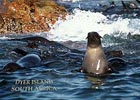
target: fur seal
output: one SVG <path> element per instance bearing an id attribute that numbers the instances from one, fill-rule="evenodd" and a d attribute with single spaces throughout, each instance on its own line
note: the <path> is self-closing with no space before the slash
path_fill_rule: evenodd
<path id="1" fill-rule="evenodd" d="M 7 64 L 4 66 L 2 71 L 5 72 L 12 72 L 16 71 L 20 69 L 29 68 L 35 66 L 37 66 L 41 64 L 41 58 L 36 54 L 28 54 L 22 57 L 18 60 L 16 62 L 12 62 Z"/>
<path id="2" fill-rule="evenodd" d="M 107 72 L 108 70 L 109 69 L 107 60 L 102 47 L 101 42 L 101 36 L 96 32 L 89 32 L 87 37 L 88 41 L 87 44 L 87 48 L 83 62 L 82 66 L 82 70 L 88 73 L 101 74 L 103 74 Z"/>
<path id="3" fill-rule="evenodd" d="M 102 47 L 101 40 L 102 37 L 96 32 L 89 32 L 87 37 L 88 41 L 87 44 L 87 49 L 85 55 L 80 72 L 85 72 L 91 74 L 98 75 L 105 74 L 109 72 L 114 72 L 118 73 L 117 69 L 121 66 L 125 66 L 126 65 L 126 61 L 124 59 L 120 58 L 123 54 L 122 51 L 108 51 L 106 54 L 109 55 L 107 56 L 112 58 L 107 59 L 106 56 Z"/>
<path id="4" fill-rule="evenodd" d="M 38 48 L 38 45 L 42 45 L 49 46 L 46 51 L 32 52 L 32 54 L 23 50 L 19 48 L 15 48 L 15 49 L 11 51 L 14 53 L 19 54 L 24 57 L 22 57 L 18 60 L 16 62 L 12 62 L 5 65 L 4 65 L 2 69 L 0 69 L 0 72 L 13 72 L 18 70 L 21 69 L 29 68 L 39 66 L 48 66 L 50 63 L 50 62 L 46 61 L 47 62 L 43 62 L 43 59 L 47 57 L 48 56 L 56 56 L 51 53 L 47 51 L 47 50 L 52 50 L 53 53 L 57 52 L 57 49 L 54 49 L 54 48 L 60 47 L 62 50 L 63 48 L 62 52 L 64 52 L 64 53 L 68 51 L 74 51 L 76 50 L 72 50 L 64 46 L 63 45 L 53 41 L 49 41 L 48 39 L 38 36 L 33 36 L 29 37 L 25 37 L 17 39 L 11 39 L 7 41 L 23 41 L 28 43 L 27 48 Z M 51 61 L 52 64 L 54 62 L 59 62 L 61 61 L 59 61 L 55 60 Z M 48 49 L 51 48 L 53 47 L 55 47 L 52 49 Z"/>

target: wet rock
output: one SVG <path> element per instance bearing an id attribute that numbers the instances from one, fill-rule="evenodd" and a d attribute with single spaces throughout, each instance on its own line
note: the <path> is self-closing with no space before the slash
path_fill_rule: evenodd
<path id="1" fill-rule="evenodd" d="M 27 47 L 32 48 L 37 48 L 39 46 L 34 42 L 28 42 L 28 43 Z"/>
<path id="2" fill-rule="evenodd" d="M 104 53 L 109 57 L 122 57 L 123 56 L 123 52 L 120 50 L 116 50 L 112 51 L 108 51 Z"/>
<path id="3" fill-rule="evenodd" d="M 7 0 L 2 0 L 2 4 L 0 6 L 0 23 L 1 21 L 0 28 L 0 33 L 29 33 L 40 32 L 49 31 L 50 29 L 50 25 L 52 25 L 57 21 L 59 17 L 64 18 L 67 13 L 67 12 L 64 7 L 60 6 L 57 4 L 52 0 L 12 0 L 11 2 Z"/>
<path id="4" fill-rule="evenodd" d="M 0 28 L 2 28 L 4 24 L 4 21 L 1 15 L 0 18 Z"/>
<path id="5" fill-rule="evenodd" d="M 132 40 L 140 41 L 140 35 L 138 34 L 134 34 L 133 36 L 130 32 L 127 36 L 127 39 Z"/>

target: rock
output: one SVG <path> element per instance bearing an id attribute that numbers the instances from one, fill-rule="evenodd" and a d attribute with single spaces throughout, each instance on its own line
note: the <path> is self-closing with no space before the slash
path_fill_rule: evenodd
<path id="1" fill-rule="evenodd" d="M 0 4 L 0 15 L 2 13 L 6 13 L 7 11 L 7 7 L 4 5 Z"/>
<path id="2" fill-rule="evenodd" d="M 127 39 L 131 40 L 135 40 L 140 41 L 140 35 L 138 34 L 134 34 L 133 36 L 130 32 L 127 36 Z"/>
<path id="3" fill-rule="evenodd" d="M 20 20 L 10 17 L 7 17 L 7 15 L 2 15 L 2 17 L 4 21 L 3 27 L 1 27 L 0 31 L 1 29 L 1 33 L 5 34 L 6 33 L 22 33 L 22 24 Z"/>
<path id="4" fill-rule="evenodd" d="M 9 2 L 7 0 L 2 0 L 2 5 L 5 5 Z"/>
<path id="5" fill-rule="evenodd" d="M 52 0 L 12 0 L 11 2 L 6 0 L 2 0 L 2 4 L 0 6 L 0 23 L 1 21 L 0 28 L 0 33 L 5 33 L 3 34 L 10 33 L 29 33 L 40 32 L 49 31 L 50 29 L 50 25 L 53 25 L 58 19 L 60 16 L 63 20 L 64 19 L 67 13 L 66 9 L 64 7 L 60 6 L 57 4 Z"/>
<path id="6" fill-rule="evenodd" d="M 0 29 L 3 28 L 4 24 L 4 21 L 1 15 L 0 16 Z"/>
<path id="7" fill-rule="evenodd" d="M 120 50 L 111 50 L 113 51 L 109 51 L 105 52 L 106 55 L 111 58 L 116 57 L 122 57 L 123 56 L 123 52 Z"/>
<path id="8" fill-rule="evenodd" d="M 24 3 L 20 2 L 16 2 L 17 0 L 13 2 L 8 4 L 8 12 L 7 13 L 12 16 L 12 17 L 16 19 L 20 19 L 21 21 L 26 23 L 31 22 L 30 11 L 30 7 Z"/>

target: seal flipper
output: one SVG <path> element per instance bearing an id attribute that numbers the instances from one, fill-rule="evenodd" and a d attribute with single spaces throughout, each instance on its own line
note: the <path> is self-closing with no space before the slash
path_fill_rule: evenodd
<path id="1" fill-rule="evenodd" d="M 111 73 L 119 73 L 119 71 L 118 71 L 113 67 L 109 66 L 108 72 Z"/>
<path id="2" fill-rule="evenodd" d="M 118 57 L 113 57 L 115 58 L 110 58 L 108 61 L 110 70 L 113 72 L 117 72 L 118 74 L 118 71 L 123 69 L 123 65 L 124 67 L 126 65 L 126 61 L 122 58 Z"/>

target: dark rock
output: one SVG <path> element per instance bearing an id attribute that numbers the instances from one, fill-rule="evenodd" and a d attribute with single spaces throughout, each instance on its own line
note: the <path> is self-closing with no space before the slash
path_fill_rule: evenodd
<path id="1" fill-rule="evenodd" d="M 123 52 L 120 50 L 115 50 L 117 51 L 113 50 L 115 51 L 108 51 L 104 53 L 108 56 L 106 57 L 122 57 L 123 56 Z"/>

